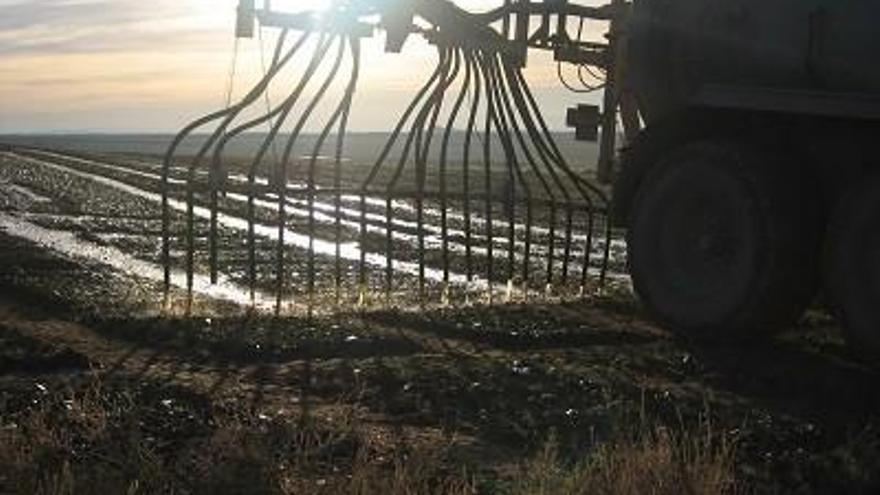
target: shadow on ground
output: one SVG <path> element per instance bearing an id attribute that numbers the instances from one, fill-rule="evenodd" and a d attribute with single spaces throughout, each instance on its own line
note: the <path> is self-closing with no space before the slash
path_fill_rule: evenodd
<path id="1" fill-rule="evenodd" d="M 28 291 L 2 290 L 0 377 L 5 418 L 30 408 L 34 403 L 11 398 L 43 393 L 35 384 L 63 390 L 82 376 L 95 374 L 114 391 L 142 391 L 147 420 L 166 449 L 173 449 L 177 439 L 203 436 L 203 430 L 186 422 L 191 416 L 210 429 L 216 415 L 240 414 L 268 418 L 295 413 L 333 418 L 341 408 L 354 408 L 366 425 L 391 438 L 454 444 L 461 461 L 494 468 L 508 466 L 539 451 L 549 438 L 555 438 L 569 459 L 579 457 L 643 422 L 685 430 L 710 422 L 717 431 L 735 441 L 740 474 L 764 491 L 815 493 L 869 493 L 878 486 L 880 450 L 878 369 L 849 358 L 832 321 L 817 311 L 799 328 L 780 337 L 748 344 L 700 345 L 677 340 L 642 320 L 632 302 L 600 299 L 576 303 L 352 313 L 323 318 L 276 318 L 257 316 L 198 318 L 123 317 L 120 308 L 106 315 L 66 302 L 65 295 L 38 286 Z M 161 419 L 170 414 L 185 418 L 178 426 Z"/>

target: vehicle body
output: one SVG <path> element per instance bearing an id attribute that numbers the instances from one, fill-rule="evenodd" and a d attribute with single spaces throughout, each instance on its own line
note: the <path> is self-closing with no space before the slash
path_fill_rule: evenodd
<path id="1" fill-rule="evenodd" d="M 615 189 L 616 224 L 629 229 L 629 261 L 636 289 L 651 311 L 672 327 L 699 336 L 730 336 L 784 327 L 792 322 L 824 286 L 856 348 L 876 354 L 880 349 L 880 288 L 877 200 L 879 196 L 877 142 L 880 137 L 880 67 L 875 49 L 880 45 L 880 4 L 869 0 L 728 0 L 635 0 L 628 24 L 627 76 L 624 90 L 635 96 L 645 127 L 623 152 Z"/>
<path id="2" fill-rule="evenodd" d="M 553 177 L 566 177 L 558 184 L 542 183 L 551 220 L 560 200 L 574 197 L 564 189 L 576 185 L 581 202 L 565 204 L 565 210 L 587 213 L 582 281 L 588 275 L 594 227 L 598 222 L 605 235 L 600 287 L 605 277 L 613 225 L 626 229 L 627 261 L 634 287 L 648 311 L 673 331 L 700 338 L 731 338 L 764 333 L 789 326 L 824 289 L 856 350 L 880 356 L 880 217 L 880 178 L 875 144 L 880 136 L 880 65 L 875 50 L 880 44 L 880 4 L 872 0 L 615 0 L 601 7 L 568 0 L 499 0 L 495 8 L 471 13 L 451 0 L 352 0 L 336 2 L 328 15 L 288 14 L 272 11 L 268 1 L 257 11 L 254 0 L 241 0 L 238 32 L 252 37 L 255 18 L 263 25 L 301 31 L 344 32 L 355 41 L 384 29 L 387 52 L 401 51 L 409 35 L 418 34 L 440 49 L 440 66 L 413 106 L 423 105 L 412 125 L 411 135 L 433 134 L 440 107 L 458 72 L 450 61 L 464 59 L 484 81 L 485 137 L 501 139 L 508 184 L 526 185 L 520 167 L 525 161 L 540 178 L 532 148 Z M 579 138 L 601 140 L 596 179 L 607 182 L 616 174 L 611 206 L 604 191 L 576 173 L 553 150 L 552 139 L 521 73 L 531 49 L 552 50 L 558 63 L 574 64 L 586 92 L 603 89 L 603 106 L 583 105 L 569 111 L 568 120 Z M 489 219 L 492 202 L 501 202 L 510 225 L 515 224 L 514 195 L 531 220 L 533 197 L 526 186 L 518 195 L 493 190 L 487 182 L 484 192 Z M 411 162 L 418 176 L 414 203 L 420 211 L 431 185 L 425 182 L 430 136 Z M 258 85 L 249 100 L 191 124 L 180 137 L 212 119 L 232 119 L 266 88 Z M 584 21 L 607 21 L 606 41 L 582 39 Z M 529 285 L 528 246 L 521 276 L 510 269 L 506 286 Z M 225 143 L 226 120 L 202 152 L 207 154 L 214 141 Z M 342 101 L 338 115 L 346 115 L 357 80 L 353 77 L 348 98 Z M 516 265 L 514 228 L 510 228 L 509 267 Z M 616 160 L 618 122 L 623 123 L 625 142 Z M 450 191 L 440 185 L 435 195 L 446 205 Z M 597 75 L 595 86 L 583 81 L 581 70 Z M 517 121 L 524 123 L 526 137 L 515 141 Z M 446 141 L 437 167 L 445 174 Z M 407 110 L 392 138 L 391 146 L 409 115 Z M 213 163 L 219 165 L 223 144 L 215 149 Z M 444 128 L 456 128 L 456 110 Z M 548 269 L 552 273 L 554 253 L 550 246 Z M 467 134 L 473 134 L 476 103 Z M 612 221 L 596 221 L 596 216 L 610 215 Z M 566 235 L 566 261 L 572 236 Z M 372 194 L 393 191 L 393 184 Z M 166 169 L 175 151 L 170 147 Z"/>

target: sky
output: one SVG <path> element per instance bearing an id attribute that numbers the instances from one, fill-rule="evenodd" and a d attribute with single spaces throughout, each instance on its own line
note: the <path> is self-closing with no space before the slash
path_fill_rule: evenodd
<path id="1" fill-rule="evenodd" d="M 239 40 L 237 51 L 233 34 L 237 0 L 0 0 L 0 133 L 173 132 L 194 118 L 223 106 L 229 89 L 233 53 L 237 53 L 236 75 L 231 86 L 234 97 L 243 94 L 261 74 L 261 40 Z M 436 51 L 418 38 L 410 38 L 402 54 L 384 54 L 381 36 L 364 43 L 363 72 L 352 115 L 351 128 L 357 131 L 389 131 L 416 88 L 428 77 L 436 62 Z M 597 95 L 575 95 L 564 89 L 557 79 L 556 67 L 548 53 L 532 53 L 526 75 L 545 110 L 546 119 L 554 128 L 563 128 L 565 107 L 580 103 L 596 101 Z M 274 0 L 273 8 L 289 11 L 322 6 L 327 0 Z M 479 11 L 499 4 L 498 0 L 455 0 L 461 6 Z M 277 31 L 266 28 L 262 35 L 263 56 L 269 58 Z M 283 88 L 273 88 L 274 96 L 280 99 Z M 597 4 L 591 0 L 580 0 L 585 4 Z"/>

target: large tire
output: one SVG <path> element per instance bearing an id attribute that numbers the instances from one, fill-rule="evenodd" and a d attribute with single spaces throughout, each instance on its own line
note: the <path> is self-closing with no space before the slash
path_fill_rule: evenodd
<path id="1" fill-rule="evenodd" d="M 621 165 L 615 178 L 613 188 L 613 221 L 616 227 L 627 227 L 631 214 L 634 199 L 646 175 L 656 162 L 656 157 L 661 155 L 687 141 L 702 138 L 715 127 L 707 124 L 705 115 L 683 114 L 658 122 L 654 122 L 640 131 L 633 141 L 621 150 L 620 161 Z M 717 128 L 717 123 L 724 120 L 722 116 L 714 114 L 713 119 Z"/>
<path id="2" fill-rule="evenodd" d="M 826 278 L 829 295 L 840 320 L 848 343 L 855 352 L 865 357 L 880 358 L 880 175 L 874 175 L 846 193 L 833 214 L 829 231 L 829 247 L 826 268 Z"/>
<path id="3" fill-rule="evenodd" d="M 628 230 L 628 262 L 635 289 L 647 309 L 670 330 L 700 339 L 721 340 L 759 335 L 788 326 L 799 317 L 816 292 L 821 224 L 813 202 L 809 202 L 806 173 L 792 168 L 775 154 L 744 143 L 725 141 L 703 141 L 684 145 L 670 152 L 653 167 L 640 187 L 634 203 Z"/>

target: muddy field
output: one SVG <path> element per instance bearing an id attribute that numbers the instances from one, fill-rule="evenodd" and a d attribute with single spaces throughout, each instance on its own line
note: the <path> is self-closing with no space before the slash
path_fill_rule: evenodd
<path id="1" fill-rule="evenodd" d="M 283 202 L 286 214 L 280 215 L 278 195 L 264 192 L 253 199 L 253 225 L 249 224 L 248 196 L 238 191 L 248 180 L 233 163 L 229 192 L 218 198 L 217 233 L 218 266 L 225 279 L 238 287 L 253 285 L 266 304 L 275 301 L 274 293 L 281 292 L 285 306 L 298 306 L 307 299 L 316 306 L 373 303 L 402 305 L 441 301 L 447 289 L 460 300 L 503 295 L 510 300 L 512 286 L 519 297 L 549 289 L 561 295 L 591 290 L 602 273 L 606 239 L 600 218 L 577 212 L 571 219 L 570 236 L 565 228 L 565 212 L 556 211 L 554 227 L 550 230 L 538 212 L 527 230 L 521 208 L 512 222 L 506 220 L 502 204 L 473 201 L 466 216 L 454 201 L 442 208 L 438 201 L 425 201 L 424 219 L 419 219 L 412 201 L 394 200 L 388 205 L 383 197 L 341 195 L 338 217 L 333 195 L 323 193 L 312 199 L 292 193 Z M 101 248 L 119 269 L 133 258 L 156 267 L 161 261 L 161 164 L 156 158 L 143 157 L 74 155 L 29 149 L 2 156 L 8 188 L 7 210 L 21 212 L 13 221 L 25 237 L 76 253 Z M 188 174 L 184 166 L 172 167 L 170 177 L 171 264 L 176 269 L 175 286 L 182 287 L 190 225 L 183 188 Z M 192 218 L 194 268 L 201 276 L 195 282 L 195 292 L 219 293 L 203 280 L 209 264 L 210 211 L 208 194 L 196 194 Z M 623 244 L 618 235 L 611 241 L 608 277 L 613 285 L 627 284 L 623 269 Z M 254 281 L 250 280 L 248 230 L 255 230 Z M 283 234 L 284 270 L 278 270 L 279 236 Z M 234 287 L 226 287 L 225 299 L 242 302 Z M 354 182 L 370 168 L 365 166 L 347 172 Z M 494 188 L 504 183 L 506 172 L 494 172 Z M 77 239 L 58 239 L 60 233 L 73 233 Z M 447 211 L 445 231 L 441 226 L 441 211 Z M 284 229 L 278 229 L 280 218 L 285 218 Z M 466 217 L 471 230 L 463 230 Z M 257 177 L 257 187 L 267 181 Z M 52 199 L 42 195 L 53 190 Z M 588 251 L 589 265 L 583 265 Z"/>
<path id="2" fill-rule="evenodd" d="M 86 156 L 17 149 L 0 157 L 0 446 L 0 492 L 76 492 L 201 493 L 237 487 L 257 493 L 349 493 L 358 482 L 380 494 L 415 486 L 409 493 L 563 493 L 567 482 L 583 487 L 608 474 L 618 445 L 626 459 L 654 459 L 672 437 L 671 460 L 682 463 L 688 478 L 718 470 L 717 491 L 731 493 L 875 493 L 880 483 L 880 392 L 877 369 L 849 357 L 833 320 L 817 307 L 796 329 L 766 341 L 713 347 L 680 341 L 645 321 L 627 288 L 621 241 L 612 240 L 609 287 L 584 299 L 536 298 L 532 304 L 430 306 L 418 311 L 409 304 L 357 308 L 358 287 L 347 285 L 338 311 L 309 318 L 299 313 L 275 317 L 270 312 L 250 311 L 242 228 L 242 201 L 231 194 L 222 203 L 221 285 L 209 284 L 203 248 L 197 259 L 195 317 L 170 316 L 162 309 L 158 162 L 153 158 L 117 155 Z M 338 269 L 345 280 L 356 280 L 361 248 L 378 258 L 387 239 L 381 234 L 361 245 L 351 224 L 337 231 L 332 217 L 317 226 L 319 273 L 333 273 L 337 234 L 345 247 Z M 408 300 L 415 286 L 412 215 L 401 206 L 394 250 L 395 300 Z M 294 238 L 284 247 L 291 262 L 285 293 L 289 305 L 301 304 L 308 239 Z M 274 241 L 269 234 L 260 237 L 258 301 L 272 307 Z M 368 294 L 381 303 L 386 259 L 373 258 Z M 174 243 L 175 300 L 183 300 L 183 240 Z M 257 209 L 262 222 L 270 226 L 278 208 L 269 199 Z M 430 290 L 438 292 L 437 259 L 428 259 Z M 479 302 L 486 292 L 475 283 L 460 290 Z M 333 293 L 332 276 L 318 280 L 320 294 Z M 475 254 L 475 272 L 485 273 L 487 253 Z M 293 231 L 305 221 L 302 212 L 293 211 L 289 222 Z M 535 255 L 534 280 L 543 279 L 541 257 Z M 207 230 L 207 217 L 198 216 L 197 231 Z M 498 279 L 483 284 L 505 284 L 501 261 Z M 657 465 L 625 464 L 631 472 Z M 459 259 L 451 266 L 459 278 L 464 268 Z M 175 210 L 177 232 L 184 217 Z"/>

